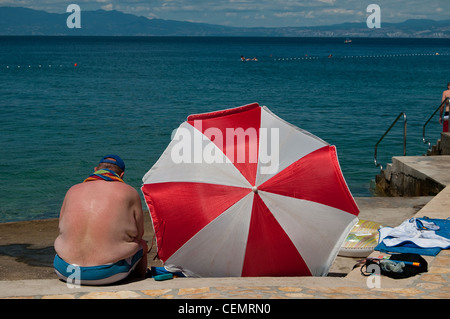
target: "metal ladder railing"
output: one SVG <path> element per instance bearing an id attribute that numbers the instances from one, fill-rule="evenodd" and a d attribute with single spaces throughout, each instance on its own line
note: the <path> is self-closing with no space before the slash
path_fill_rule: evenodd
<path id="1" fill-rule="evenodd" d="M 380 166 L 381 171 L 383 169 L 382 165 L 377 161 L 377 149 L 379 144 L 397 122 L 400 118 L 402 115 L 404 120 L 403 142 L 403 156 L 407 155 L 406 154 L 406 149 L 407 129 L 407 117 L 405 112 L 401 112 L 386 131 L 385 132 L 375 145 L 374 154 L 374 163 L 376 167 Z"/>
<path id="2" fill-rule="evenodd" d="M 425 138 L 425 133 L 426 127 L 431 120 L 437 112 L 445 103 L 450 101 L 450 98 L 446 98 L 437 108 L 428 119 L 423 126 L 423 142 L 424 144 L 428 144 L 428 150 L 431 150 L 431 142 Z"/>

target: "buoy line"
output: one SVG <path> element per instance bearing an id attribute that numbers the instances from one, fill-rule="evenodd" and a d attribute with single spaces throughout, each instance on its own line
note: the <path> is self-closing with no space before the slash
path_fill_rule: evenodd
<path id="1" fill-rule="evenodd" d="M 331 59 L 349 59 L 372 58 L 383 58 L 404 57 L 408 57 L 431 56 L 446 56 L 450 55 L 450 53 L 441 53 L 435 52 L 437 53 L 422 53 L 400 54 L 384 54 L 354 55 L 332 56 L 333 55 L 325 56 L 315 56 L 293 57 L 275 58 L 274 61 L 284 61 L 305 60 Z"/>
<path id="2" fill-rule="evenodd" d="M 70 65 L 58 64 L 39 64 L 35 65 L 31 64 L 10 64 L 1 66 L 1 68 L 12 69 L 39 69 L 64 68 L 68 68 L 66 67 L 74 68 L 78 67 L 78 63 L 75 63 Z"/>

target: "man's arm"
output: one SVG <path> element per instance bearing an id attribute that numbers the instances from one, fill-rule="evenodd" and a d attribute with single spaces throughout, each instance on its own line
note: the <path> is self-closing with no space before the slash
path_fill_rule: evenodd
<path id="1" fill-rule="evenodd" d="M 139 242 L 141 240 L 144 234 L 144 217 L 143 213 L 141 200 L 139 195 L 137 191 L 134 190 L 133 198 L 134 204 L 133 203 L 134 211 L 134 215 L 138 232 L 136 238 Z"/>
<path id="2" fill-rule="evenodd" d="M 442 116 L 445 104 L 444 102 L 447 97 L 446 96 L 445 90 L 442 95 L 441 105 L 440 108 L 439 123 L 442 124 Z"/>

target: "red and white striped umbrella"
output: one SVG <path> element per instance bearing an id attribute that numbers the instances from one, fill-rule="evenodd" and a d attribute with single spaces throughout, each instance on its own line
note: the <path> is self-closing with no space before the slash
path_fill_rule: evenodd
<path id="1" fill-rule="evenodd" d="M 225 276 L 320 276 L 326 275 L 348 233 L 358 220 L 359 211 L 342 175 L 335 148 L 317 137 L 286 122 L 272 113 L 266 108 L 254 103 L 237 108 L 190 116 L 177 130 L 171 142 L 159 159 L 143 178 L 142 190 L 150 212 L 156 236 L 158 255 L 168 270 L 184 272 L 188 276 L 214 277 Z"/>

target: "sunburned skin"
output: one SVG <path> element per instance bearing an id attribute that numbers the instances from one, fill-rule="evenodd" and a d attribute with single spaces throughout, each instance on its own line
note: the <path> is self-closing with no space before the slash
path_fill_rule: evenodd
<path id="1" fill-rule="evenodd" d="M 59 234 L 54 243 L 55 251 L 67 263 L 85 267 L 102 265 L 116 262 L 134 256 L 142 247 L 144 255 L 136 269 L 138 274 L 145 275 L 147 264 L 147 243 L 142 239 L 144 232 L 144 224 L 141 200 L 137 191 L 132 187 L 124 182 L 114 181 L 94 180 L 72 186 L 66 194 L 60 213 L 59 222 Z M 119 178 L 124 178 L 122 172 Z"/>
<path id="2" fill-rule="evenodd" d="M 443 121 L 443 117 L 442 116 L 444 112 L 444 105 L 445 107 L 445 112 L 450 112 L 450 104 L 448 101 L 441 106 L 440 111 L 440 115 L 439 122 L 441 125 Z M 448 98 L 450 98 L 450 84 L 449 82 L 447 87 L 448 89 L 443 92 L 442 97 L 441 103 L 442 103 Z"/>

